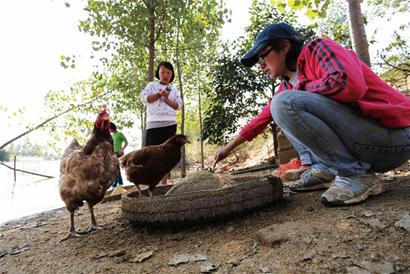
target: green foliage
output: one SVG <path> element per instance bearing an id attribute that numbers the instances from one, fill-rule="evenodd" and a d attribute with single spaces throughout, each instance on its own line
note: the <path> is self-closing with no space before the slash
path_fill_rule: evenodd
<path id="1" fill-rule="evenodd" d="M 8 161 L 11 155 L 38 157 L 46 158 L 50 159 L 52 158 L 56 158 L 56 155 L 52 153 L 49 149 L 48 145 L 43 143 L 43 144 L 32 143 L 29 138 L 24 138 L 23 140 L 18 142 L 17 144 L 13 143 L 9 146 L 7 150 L 0 150 L 0 162 L 2 157 L 2 153 L 6 155 L 7 159 L 3 161 Z"/>
<path id="2" fill-rule="evenodd" d="M 9 161 L 10 157 L 10 152 L 9 152 L 5 150 L 0 150 L 0 162 L 5 162 Z"/>
<path id="3" fill-rule="evenodd" d="M 73 54 L 70 58 L 70 56 L 61 55 L 60 58 L 60 64 L 63 68 L 67 69 L 68 68 L 74 69 L 75 67 L 75 58 L 76 58 Z"/>
<path id="4" fill-rule="evenodd" d="M 100 98 L 92 103 L 79 108 L 74 107 L 77 106 L 100 96 L 104 93 L 109 85 L 109 80 L 102 75 L 95 73 L 91 79 L 82 81 L 74 84 L 68 91 L 61 90 L 57 91 L 50 91 L 46 96 L 45 101 L 46 107 L 50 113 L 57 114 L 73 107 L 76 108 L 63 116 L 63 119 L 54 120 L 45 125 L 44 129 L 49 131 L 53 139 L 54 143 L 49 145 L 54 146 L 58 143 L 66 139 L 67 136 L 79 139 L 80 143 L 84 143 L 92 131 L 94 121 L 102 106 L 106 105 L 109 109 L 112 105 L 110 100 L 109 100 L 112 94 L 110 92 L 108 96 Z"/>
<path id="5" fill-rule="evenodd" d="M 326 12 L 329 6 L 332 2 L 332 0 L 276 0 L 271 0 L 271 3 L 277 7 L 278 12 L 283 13 L 290 10 L 300 11 L 305 10 L 305 15 L 312 19 L 319 18 L 323 18 L 326 16 Z"/>
<path id="6" fill-rule="evenodd" d="M 375 14 L 382 17 L 389 13 L 393 15 L 397 13 L 406 12 L 410 11 L 409 10 L 409 2 L 408 0 L 402 1 L 404 0 L 369 0 L 369 4 L 375 9 Z"/>
<path id="7" fill-rule="evenodd" d="M 204 114 L 204 127 L 203 138 L 212 144 L 220 144 L 226 142 L 237 129 L 239 125 L 243 124 L 244 119 L 248 119 L 256 114 L 260 108 L 262 101 L 266 101 L 267 97 L 272 94 L 272 90 L 265 88 L 269 86 L 269 79 L 253 70 L 245 67 L 239 61 L 240 55 L 232 56 L 228 50 L 223 50 L 217 61 L 217 65 L 213 69 L 213 84 L 214 88 L 207 94 L 210 103 Z"/>
<path id="8" fill-rule="evenodd" d="M 109 91 L 109 96 L 96 101 L 93 105 L 78 109 L 64 116 L 64 121 L 57 121 L 50 123 L 49 128 L 57 143 L 67 136 L 77 137 L 82 142 L 88 135 L 92 128 L 92 123 L 99 108 L 103 104 L 107 105 L 110 110 L 112 120 L 122 127 L 131 127 L 135 122 L 143 119 L 144 108 L 139 99 L 139 94 L 146 84 L 150 70 L 150 53 L 154 52 L 156 64 L 165 59 L 175 64 L 179 53 L 182 81 L 188 87 L 188 99 L 195 98 L 198 79 L 205 78 L 208 71 L 197 65 L 209 62 L 213 62 L 221 28 L 225 19 L 226 10 L 221 2 L 216 0 L 174 1 L 139 0 L 132 1 L 96 0 L 89 0 L 86 9 L 88 17 L 79 24 L 80 30 L 89 34 L 95 39 L 92 43 L 94 53 L 105 68 L 94 74 L 88 79 L 75 84 L 69 91 L 51 91 L 46 98 L 49 109 L 55 113 L 87 101 L 100 95 L 105 91 Z M 69 67 L 75 63 L 75 56 L 67 57 L 63 55 L 61 59 L 63 67 Z M 173 84 L 179 86 L 178 76 Z M 154 29 L 154 37 L 150 35 Z M 179 35 L 178 46 L 176 39 Z"/>
<path id="9" fill-rule="evenodd" d="M 350 36 L 348 21 L 348 17 L 346 11 L 346 6 L 347 4 L 345 0 L 334 0 L 332 4 L 327 9 L 327 16 L 316 20 L 315 27 L 318 31 L 318 35 L 322 37 L 326 37 L 336 41 L 342 44 L 348 48 L 352 49 L 352 42 Z"/>
<path id="10" fill-rule="evenodd" d="M 394 32 L 394 39 L 390 42 L 388 46 L 380 52 L 380 56 L 383 61 L 382 67 L 388 71 L 382 75 L 384 79 L 389 82 L 393 85 L 410 94 L 409 87 L 407 83 L 410 76 L 410 37 L 405 34 L 409 33 L 410 23 L 401 25 L 400 29 Z"/>

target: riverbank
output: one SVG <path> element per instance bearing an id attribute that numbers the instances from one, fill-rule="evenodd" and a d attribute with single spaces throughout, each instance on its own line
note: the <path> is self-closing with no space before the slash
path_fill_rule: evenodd
<path id="1" fill-rule="evenodd" d="M 120 201 L 99 204 L 95 208 L 97 221 L 106 224 L 103 230 L 95 231 L 81 238 L 58 242 L 67 233 L 69 222 L 68 213 L 64 210 L 56 210 L 28 218 L 15 223 L 0 227 L 0 273 L 196 273 L 213 271 L 217 273 L 410 273 L 410 232 L 401 226 L 410 211 L 410 173 L 407 165 L 402 168 L 388 174 L 388 191 L 361 204 L 353 206 L 328 208 L 320 203 L 320 192 L 296 193 L 286 192 L 284 200 L 259 211 L 237 217 L 225 222 L 170 229 L 153 229 L 134 226 L 122 218 Z M 89 224 L 89 214 L 86 207 L 82 207 L 76 215 L 76 223 L 79 229 L 84 229 Z M 262 233 L 266 239 L 261 238 L 260 229 L 269 228 Z"/>

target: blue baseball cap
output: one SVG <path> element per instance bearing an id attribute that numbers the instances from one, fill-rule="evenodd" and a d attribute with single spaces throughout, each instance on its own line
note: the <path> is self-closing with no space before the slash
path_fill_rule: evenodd
<path id="1" fill-rule="evenodd" d="M 250 50 L 244 55 L 242 57 L 240 61 L 244 66 L 251 67 L 258 62 L 258 56 L 262 49 L 263 49 L 272 41 L 277 39 L 284 38 L 291 40 L 300 41 L 298 42 L 304 43 L 300 37 L 299 33 L 291 26 L 285 23 L 281 22 L 282 23 L 274 23 L 267 26 L 259 33 L 257 37 L 251 50 Z"/>

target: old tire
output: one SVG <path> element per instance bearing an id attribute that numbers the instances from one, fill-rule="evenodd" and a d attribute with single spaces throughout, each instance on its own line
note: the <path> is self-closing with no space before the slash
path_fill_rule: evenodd
<path id="1" fill-rule="evenodd" d="M 135 224 L 151 226 L 165 226 L 186 225 L 226 218 L 243 212 L 248 211 L 268 205 L 281 198 L 283 193 L 283 187 L 280 178 L 270 176 L 236 184 L 230 187 L 214 190 L 208 190 L 164 196 L 160 194 L 151 198 L 147 197 L 139 198 L 137 192 L 126 193 L 122 195 L 122 212 L 124 218 Z"/>

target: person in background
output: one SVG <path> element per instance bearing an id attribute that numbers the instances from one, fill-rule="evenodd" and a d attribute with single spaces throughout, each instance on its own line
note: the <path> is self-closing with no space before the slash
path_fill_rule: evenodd
<path id="1" fill-rule="evenodd" d="M 321 196 L 321 202 L 328 206 L 352 204 L 364 201 L 371 195 L 378 195 L 385 190 L 383 181 L 375 172 L 384 172 L 397 168 L 410 158 L 410 98 L 391 87 L 380 78 L 350 50 L 330 39 L 320 38 L 305 44 L 293 27 L 285 23 L 273 23 L 264 28 L 257 37 L 252 48 L 240 59 L 243 65 L 250 67 L 259 62 L 260 69 L 273 80 L 281 76 L 282 82 L 274 96 L 262 110 L 260 114 L 248 123 L 233 140 L 216 152 L 214 165 L 229 155 L 232 150 L 243 142 L 251 140 L 263 131 L 272 120 L 281 128 L 298 153 L 302 164 L 311 167 L 304 172 L 299 180 L 288 182 L 289 188 L 294 191 L 305 191 L 321 189 L 327 189 Z"/>
<path id="2" fill-rule="evenodd" d="M 176 134 L 177 127 L 176 116 L 176 112 L 182 108 L 183 103 L 175 86 L 171 84 L 174 79 L 174 69 L 171 63 L 167 62 L 161 62 L 157 67 L 155 75 L 159 81 L 149 82 L 140 95 L 140 99 L 146 107 L 147 114 L 146 131 L 146 145 L 156 145 L 161 144 Z M 169 174 L 166 174 L 162 180 L 162 184 L 166 185 Z"/>
<path id="3" fill-rule="evenodd" d="M 115 123 L 111 122 L 110 125 L 110 131 L 112 134 L 113 141 L 114 145 L 114 152 L 117 158 L 119 158 L 124 155 L 124 151 L 128 144 L 128 142 L 125 136 L 122 132 L 118 131 L 116 126 Z M 116 187 L 118 184 L 119 186 L 123 185 L 123 182 L 121 174 L 121 170 L 120 170 L 118 175 L 115 179 L 112 185 L 112 187 Z"/>

